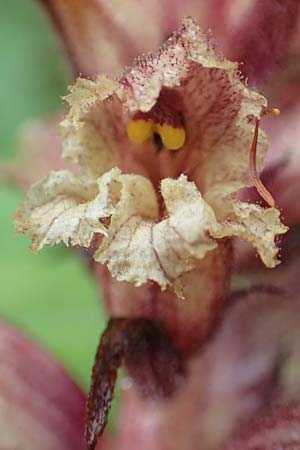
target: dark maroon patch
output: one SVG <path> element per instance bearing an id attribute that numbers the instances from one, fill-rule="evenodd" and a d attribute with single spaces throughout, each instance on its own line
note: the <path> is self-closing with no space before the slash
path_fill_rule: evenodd
<path id="1" fill-rule="evenodd" d="M 171 89 L 163 88 L 155 104 L 151 110 L 147 112 L 143 112 L 139 111 L 134 115 L 134 119 L 153 120 L 157 124 L 161 125 L 166 124 L 170 125 L 175 128 L 179 128 L 184 127 L 184 117 L 182 111 L 183 109 L 182 100 L 178 92 Z"/>
<path id="2" fill-rule="evenodd" d="M 171 339 L 165 328 L 161 322 L 149 320 L 137 320 L 128 327 L 127 344 L 127 350 L 124 356 L 124 362 L 129 373 L 139 387 L 143 395 L 150 397 L 163 397 L 170 396 L 180 384 L 184 374 L 184 366 L 182 358 L 173 346 Z"/>

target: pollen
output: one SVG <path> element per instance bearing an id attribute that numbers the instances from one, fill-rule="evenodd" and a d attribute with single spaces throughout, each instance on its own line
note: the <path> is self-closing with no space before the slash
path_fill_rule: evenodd
<path id="1" fill-rule="evenodd" d="M 135 143 L 143 143 L 153 136 L 154 130 L 154 124 L 152 120 L 152 119 L 133 119 L 128 122 L 127 129 L 127 133 L 129 140 L 130 140 Z"/>
<path id="2" fill-rule="evenodd" d="M 169 150 L 173 150 L 175 151 L 180 149 L 184 145 L 186 138 L 186 133 L 184 127 L 174 127 L 166 123 L 164 124 L 155 124 L 155 130 L 159 135 L 165 148 Z"/>

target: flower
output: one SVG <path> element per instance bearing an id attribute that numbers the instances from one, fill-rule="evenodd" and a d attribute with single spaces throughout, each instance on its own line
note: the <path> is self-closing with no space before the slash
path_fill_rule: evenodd
<path id="1" fill-rule="evenodd" d="M 251 182 L 248 166 L 249 152 L 255 129 L 248 119 L 254 117 L 260 118 L 267 106 L 266 99 L 245 87 L 237 72 L 237 65 L 220 57 L 192 19 L 185 19 L 180 31 L 174 34 L 157 53 L 141 59 L 119 79 L 115 81 L 101 75 L 94 81 L 79 78 L 66 99 L 70 106 L 69 114 L 61 125 L 64 157 L 80 165 L 83 171 L 80 177 L 67 171 L 51 172 L 48 177 L 34 185 L 15 215 L 16 230 L 32 238 L 32 250 L 59 243 L 88 248 L 93 245 L 95 261 L 107 265 L 112 275 L 118 280 L 141 286 L 149 281 L 157 283 L 163 290 L 174 291 L 178 296 L 192 301 L 191 321 L 196 310 L 198 323 L 207 323 L 202 336 L 209 331 L 219 303 L 225 292 L 230 269 L 228 263 L 230 244 L 227 238 L 238 236 L 251 242 L 256 248 L 265 264 L 270 267 L 277 265 L 274 237 L 286 231 L 275 208 L 264 209 L 257 205 L 239 202 L 235 198 L 237 191 Z M 266 136 L 260 131 L 258 160 L 261 167 L 266 148 Z M 201 276 L 208 289 L 203 296 L 201 308 L 194 287 L 198 285 Z M 178 131 L 186 133 L 186 140 L 175 151 L 170 143 Z M 131 134 L 130 126 L 142 136 L 140 144 Z M 143 126 L 151 123 L 150 134 L 143 137 Z M 171 303 L 177 302 L 171 294 Z M 122 314 L 127 317 L 126 306 Z"/>

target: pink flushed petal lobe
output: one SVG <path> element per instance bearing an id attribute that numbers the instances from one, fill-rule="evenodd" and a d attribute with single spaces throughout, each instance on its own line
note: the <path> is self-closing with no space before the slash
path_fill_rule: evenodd
<path id="1" fill-rule="evenodd" d="M 15 160 L 0 164 L 0 181 L 19 187 L 23 190 L 27 190 L 32 184 L 42 177 L 46 176 L 51 170 L 67 169 L 71 169 L 78 172 L 76 167 L 62 159 L 61 154 L 61 143 L 58 136 L 58 125 L 61 120 L 61 114 L 51 118 L 31 120 L 23 124 L 18 133 L 18 139 L 17 146 L 19 150 Z"/>
<path id="2" fill-rule="evenodd" d="M 112 75 L 116 75 L 122 67 L 132 63 L 133 59 L 140 53 L 147 52 L 161 43 L 178 24 L 177 15 L 167 14 L 169 2 L 156 0 L 150 2 L 134 0 L 115 0 L 108 2 L 101 0 L 39 0 L 44 5 L 50 14 L 62 38 L 62 41 L 68 52 L 70 61 L 76 75 L 90 76 L 100 72 Z"/>
<path id="3" fill-rule="evenodd" d="M 297 404 L 288 406 L 277 408 L 266 414 L 256 418 L 248 424 L 221 449 L 223 450 L 271 450 L 275 449 L 286 450 L 300 450 L 300 406 Z"/>
<path id="4" fill-rule="evenodd" d="M 208 450 L 219 449 L 234 431 L 238 432 L 254 416 L 261 412 L 268 410 L 277 404 L 285 404 L 300 397 L 298 381 L 300 336 L 298 322 L 300 307 L 299 301 L 285 297 L 278 292 L 266 289 L 238 297 L 225 315 L 223 324 L 211 342 L 207 345 L 203 354 L 197 356 L 190 362 L 188 376 L 183 386 L 174 396 L 163 402 L 142 398 L 131 380 L 127 379 L 124 385 L 124 403 L 120 418 L 119 450 L 133 449 L 158 450 L 199 450 Z"/>
<path id="5" fill-rule="evenodd" d="M 54 360 L 30 341 L 8 325 L 1 321 L 0 326 L 0 420 L 1 424 L 0 445 L 1 449 L 44 450 L 84 450 L 83 429 L 83 422 L 85 406 L 85 396 L 80 389 Z"/>

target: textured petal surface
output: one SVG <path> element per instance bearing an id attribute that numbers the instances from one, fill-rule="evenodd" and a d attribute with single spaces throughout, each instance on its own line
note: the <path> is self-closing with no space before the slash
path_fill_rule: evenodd
<path id="1" fill-rule="evenodd" d="M 267 267 L 273 267 L 280 262 L 276 258 L 278 251 L 277 245 L 275 243 L 275 239 L 277 235 L 283 234 L 289 229 L 283 225 L 280 219 L 280 212 L 275 208 L 271 208 L 265 209 L 257 205 L 239 202 L 234 202 L 233 207 L 235 215 L 235 220 L 226 220 L 222 223 L 217 225 L 215 229 L 210 235 L 220 238 L 228 236 L 235 236 L 251 243 L 258 252 L 262 260 Z"/>
<path id="2" fill-rule="evenodd" d="M 1 449 L 46 450 L 80 450 L 84 449 L 83 432 L 83 423 L 85 404 L 85 396 L 64 371 L 45 353 L 11 327 L 1 321 L 0 326 L 0 416 L 1 426 L 0 445 Z"/>
<path id="3" fill-rule="evenodd" d="M 182 176 L 177 180 L 168 179 L 162 180 L 161 191 L 165 205 L 167 218 L 158 223 L 158 207 L 155 192 L 147 179 L 138 176 L 124 175 L 122 179 L 122 190 L 120 200 L 112 218 L 108 235 L 94 256 L 96 261 L 107 263 L 110 270 L 119 279 L 133 282 L 138 285 L 142 284 L 149 280 L 155 281 L 163 287 L 174 284 L 179 276 L 195 267 L 195 260 L 203 258 L 207 252 L 216 248 L 216 243 L 208 236 L 210 226 L 215 220 L 213 211 L 203 200 L 194 183 L 188 183 L 186 177 Z"/>
<path id="4" fill-rule="evenodd" d="M 106 263 L 113 276 L 122 281 L 129 281 L 138 286 L 148 281 L 155 281 L 164 289 L 168 286 L 172 286 L 180 297 L 183 283 L 182 275 L 197 268 L 197 261 L 203 259 L 206 254 L 217 247 L 217 242 L 212 238 L 239 236 L 253 243 L 267 266 L 276 265 L 276 247 L 274 243 L 274 236 L 287 230 L 279 222 L 277 209 L 262 210 L 254 205 L 234 203 L 235 213 L 231 221 L 218 222 L 213 210 L 203 199 L 195 184 L 182 175 L 177 179 L 164 179 L 161 184 L 161 195 L 165 206 L 164 219 L 160 221 L 158 198 L 149 180 L 139 175 L 122 175 L 118 169 L 113 169 L 100 178 L 98 184 L 79 178 L 67 171 L 53 172 L 44 180 L 33 187 L 16 213 L 16 230 L 33 238 L 32 249 L 39 250 L 45 245 L 53 245 L 63 241 L 66 245 L 79 245 L 83 247 L 89 247 L 95 234 L 101 234 L 105 236 L 94 255 L 96 262 Z"/>

